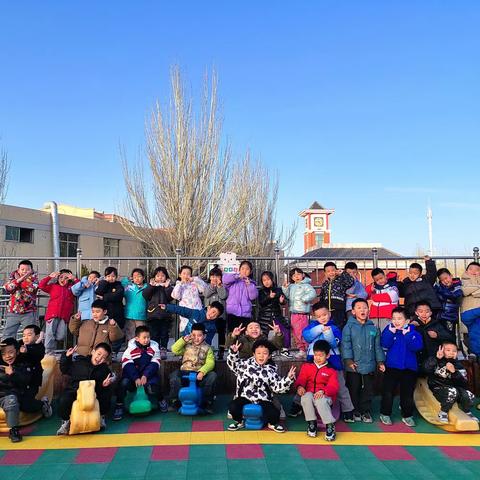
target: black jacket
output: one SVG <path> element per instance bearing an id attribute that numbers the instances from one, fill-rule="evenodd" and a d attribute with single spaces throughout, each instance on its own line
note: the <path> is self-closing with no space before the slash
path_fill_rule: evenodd
<path id="1" fill-rule="evenodd" d="M 258 319 L 263 331 L 264 325 L 270 324 L 276 319 L 285 324 L 285 320 L 282 315 L 280 297 L 284 295 L 281 288 L 276 287 L 268 288 L 263 287 L 259 292 L 258 302 L 259 306 L 258 313 Z M 276 294 L 274 298 L 270 298 L 270 294 L 272 291 Z M 268 333 L 268 326 L 267 331 Z"/>
<path id="2" fill-rule="evenodd" d="M 173 290 L 173 286 L 163 287 L 165 286 L 153 286 L 149 284 L 142 292 L 143 297 L 147 302 L 147 321 L 158 320 L 170 320 L 171 316 L 169 313 L 159 307 L 160 304 L 167 304 L 171 302 L 172 298 L 171 294 Z"/>
<path id="3" fill-rule="evenodd" d="M 111 372 L 107 364 L 103 363 L 97 366 L 93 365 L 91 362 L 91 356 L 77 356 L 74 361 L 71 355 L 67 357 L 65 351 L 60 358 L 60 369 L 62 373 L 70 376 L 71 377 L 69 385 L 72 389 L 78 389 L 79 382 L 85 380 L 95 380 L 96 384 L 96 390 L 102 387 L 102 383 Z"/>
<path id="4" fill-rule="evenodd" d="M 427 359 L 424 365 L 424 369 L 428 376 L 428 384 L 431 389 L 442 387 L 454 387 L 468 389 L 467 375 L 464 367 L 461 362 L 455 359 L 447 359 L 445 358 L 439 359 L 434 356 Z M 452 363 L 455 368 L 455 372 L 453 374 L 446 369 L 446 363 Z"/>
<path id="5" fill-rule="evenodd" d="M 18 356 L 12 366 L 14 372 L 10 375 L 6 375 L 4 367 L 8 365 L 0 359 L 0 398 L 14 394 L 20 398 L 26 394 L 28 386 L 32 379 L 32 374 L 29 366 Z"/>
<path id="6" fill-rule="evenodd" d="M 42 385 L 43 373 L 43 368 L 41 362 L 44 357 L 45 353 L 45 348 L 43 343 L 35 343 L 33 344 L 25 345 L 27 352 L 19 354 L 20 359 L 29 366 L 31 371 L 32 377 L 30 385 L 32 387 L 32 391 L 36 395 L 40 386 Z M 23 345 L 23 341 L 20 341 L 20 345 Z"/>
<path id="7" fill-rule="evenodd" d="M 123 301 L 124 293 L 124 288 L 119 280 L 112 283 L 110 283 L 104 280 L 98 282 L 96 290 L 96 294 L 103 297 L 103 299 L 107 304 L 107 314 L 110 319 L 114 319 L 121 328 L 123 328 L 125 324 L 124 309 Z"/>
<path id="8" fill-rule="evenodd" d="M 450 334 L 439 320 L 433 319 L 427 324 L 425 324 L 415 317 L 414 322 L 417 332 L 422 336 L 423 344 L 423 348 L 417 354 L 419 361 L 419 366 L 423 367 L 425 361 L 430 357 L 435 357 L 439 347 L 444 341 L 452 341 L 454 340 Z M 437 333 L 437 338 L 433 338 L 428 335 L 429 330 Z"/>

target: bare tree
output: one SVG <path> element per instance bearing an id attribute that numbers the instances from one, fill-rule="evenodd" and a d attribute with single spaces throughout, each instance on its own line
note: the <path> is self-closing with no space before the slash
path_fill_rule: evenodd
<path id="1" fill-rule="evenodd" d="M 126 195 L 122 215 L 132 220 L 122 222 L 128 232 L 145 243 L 155 256 L 169 256 L 179 247 L 187 256 L 217 256 L 221 251 L 233 250 L 242 255 L 268 255 L 276 244 L 283 249 L 293 238 L 293 230 L 284 236 L 277 231 L 274 217 L 278 184 L 277 180 L 272 181 L 265 168 L 258 162 L 252 162 L 248 151 L 239 162 L 233 159 L 230 144 L 222 138 L 222 122 L 219 117 L 217 98 L 217 80 L 215 74 L 210 79 L 205 79 L 200 112 L 196 114 L 191 97 L 187 99 L 179 68 L 173 68 L 171 76 L 171 96 L 169 108 L 163 111 L 158 102 L 147 123 L 145 149 L 148 168 L 147 175 L 141 162 L 129 167 L 126 155 L 122 154 Z"/>
<path id="2" fill-rule="evenodd" d="M 8 158 L 8 154 L 6 150 L 2 147 L 0 150 L 0 204 L 3 204 L 5 200 L 8 187 L 8 176 L 10 165 Z"/>

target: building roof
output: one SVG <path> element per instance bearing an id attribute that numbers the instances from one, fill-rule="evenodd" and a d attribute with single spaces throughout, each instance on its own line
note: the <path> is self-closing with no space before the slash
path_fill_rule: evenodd
<path id="1" fill-rule="evenodd" d="M 315 209 L 325 210 L 323 209 L 325 208 L 321 205 L 316 201 L 315 200 L 309 208 L 310 210 Z"/>
<path id="2" fill-rule="evenodd" d="M 366 247 L 354 247 L 344 248 L 329 247 L 325 248 L 319 248 L 308 252 L 303 255 L 302 258 L 312 258 L 314 257 L 323 259 L 342 260 L 368 259 L 373 257 L 372 252 L 372 248 Z M 377 249 L 379 259 L 401 259 L 405 257 L 388 249 L 379 246 Z"/>

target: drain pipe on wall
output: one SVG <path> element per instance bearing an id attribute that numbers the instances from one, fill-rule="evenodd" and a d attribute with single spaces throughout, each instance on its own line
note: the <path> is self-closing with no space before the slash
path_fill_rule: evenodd
<path id="1" fill-rule="evenodd" d="M 52 234 L 53 256 L 55 257 L 54 262 L 54 271 L 60 271 L 60 245 L 59 230 L 58 211 L 57 202 L 51 201 L 46 204 L 50 209 L 51 218 L 52 222 Z"/>

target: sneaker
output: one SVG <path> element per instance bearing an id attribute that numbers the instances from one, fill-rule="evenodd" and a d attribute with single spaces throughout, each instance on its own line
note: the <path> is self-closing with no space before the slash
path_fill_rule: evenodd
<path id="1" fill-rule="evenodd" d="M 107 425 L 106 424 L 106 420 L 105 415 L 102 415 L 100 419 L 100 429 L 101 431 L 105 430 Z"/>
<path id="2" fill-rule="evenodd" d="M 164 399 L 159 402 L 159 409 L 161 413 L 167 413 L 168 411 L 168 404 L 166 400 Z"/>
<path id="3" fill-rule="evenodd" d="M 289 359 L 293 359 L 293 355 L 291 354 L 287 348 L 283 348 L 280 352 L 280 356 Z"/>
<path id="4" fill-rule="evenodd" d="M 122 419 L 124 415 L 124 409 L 123 405 L 116 405 L 113 416 L 113 420 L 116 421 L 122 420 Z"/>
<path id="5" fill-rule="evenodd" d="M 326 425 L 325 440 L 328 441 L 334 441 L 336 438 L 336 431 L 334 422 Z"/>
<path id="6" fill-rule="evenodd" d="M 160 356 L 161 360 L 166 360 L 167 358 L 167 349 L 162 347 L 160 350 Z"/>
<path id="7" fill-rule="evenodd" d="M 354 412 L 353 415 L 354 422 L 360 422 L 362 421 L 362 417 L 359 412 Z"/>
<path id="8" fill-rule="evenodd" d="M 379 416 L 381 423 L 383 423 L 385 425 L 389 425 L 389 426 L 393 424 L 393 423 L 390 416 L 388 415 L 386 415 L 380 414 L 380 418 Z"/>
<path id="9" fill-rule="evenodd" d="M 344 412 L 343 415 L 343 421 L 346 423 L 354 423 L 354 415 L 353 411 L 349 411 L 351 412 Z"/>
<path id="10" fill-rule="evenodd" d="M 303 411 L 302 406 L 296 403 L 292 403 L 292 404 L 288 413 L 287 414 L 288 417 L 295 418 L 301 414 L 302 414 Z"/>
<path id="11" fill-rule="evenodd" d="M 310 437 L 316 437 L 317 435 L 317 425 L 316 421 L 310 421 L 308 422 L 307 435 Z"/>
<path id="12" fill-rule="evenodd" d="M 47 396 L 46 398 L 46 396 L 41 399 L 42 403 L 42 409 L 41 407 L 43 417 L 45 418 L 49 418 L 52 416 L 53 412 L 52 407 Z"/>
<path id="13" fill-rule="evenodd" d="M 274 424 L 267 424 L 268 428 L 278 433 L 285 433 L 286 431 L 286 430 L 281 424 L 277 424 L 273 425 Z"/>
<path id="14" fill-rule="evenodd" d="M 23 438 L 18 428 L 19 427 L 12 427 L 9 431 L 9 438 L 12 443 L 17 443 L 23 440 L 21 439 Z"/>
<path id="15" fill-rule="evenodd" d="M 403 417 L 401 421 L 409 427 L 415 427 L 416 425 L 415 421 L 414 421 L 413 417 L 409 416 L 411 417 Z"/>
<path id="16" fill-rule="evenodd" d="M 68 420 L 63 420 L 61 425 L 59 429 L 57 430 L 56 435 L 69 435 L 70 423 L 70 421 Z"/>
<path id="17" fill-rule="evenodd" d="M 361 421 L 364 423 L 372 423 L 373 421 L 371 414 L 367 411 L 368 412 L 364 412 L 361 416 Z"/>
<path id="18" fill-rule="evenodd" d="M 480 422 L 480 420 L 474 415 L 473 414 L 473 413 L 469 411 L 470 412 L 464 412 L 468 417 L 478 422 Z"/>
<path id="19" fill-rule="evenodd" d="M 243 422 L 239 422 L 235 421 L 234 422 L 228 425 L 227 430 L 232 431 L 236 431 L 244 428 L 245 426 Z"/>
<path id="20" fill-rule="evenodd" d="M 227 411 L 227 419 L 233 419 L 232 415 L 231 415 L 230 411 Z"/>
<path id="21" fill-rule="evenodd" d="M 439 411 L 438 416 L 438 418 L 439 422 L 444 423 L 448 423 L 449 421 L 448 417 L 448 413 L 443 411 Z"/>

